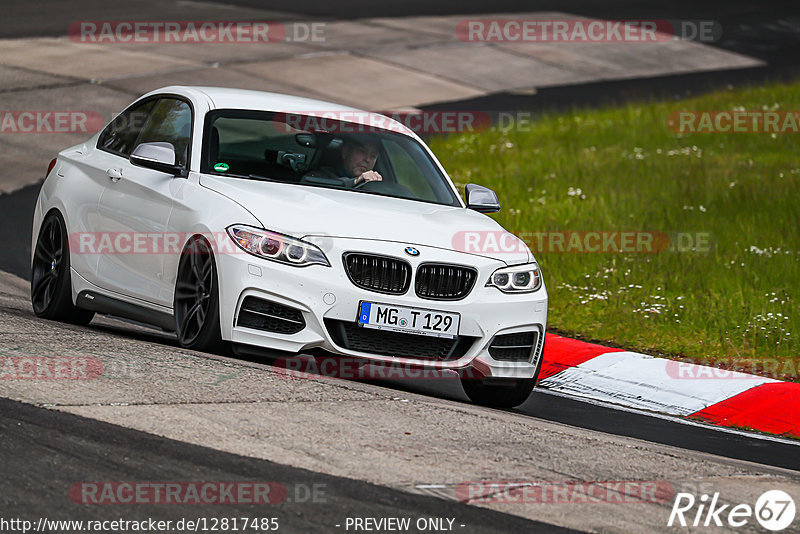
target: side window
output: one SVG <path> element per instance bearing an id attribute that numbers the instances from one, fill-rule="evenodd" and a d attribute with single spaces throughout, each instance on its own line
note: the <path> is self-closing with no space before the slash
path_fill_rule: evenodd
<path id="1" fill-rule="evenodd" d="M 406 150 L 393 140 L 385 139 L 384 145 L 395 172 L 397 178 L 397 182 L 411 191 L 417 198 L 430 201 L 437 201 L 437 196 L 431 187 L 430 181 L 424 176 L 423 171 Z"/>
<path id="2" fill-rule="evenodd" d="M 271 114 L 262 114 L 258 117 L 236 116 L 213 116 L 206 126 L 206 146 L 201 171 L 219 174 L 245 176 L 253 174 L 279 180 L 298 181 L 304 170 L 297 170 L 292 167 L 290 159 L 305 159 L 304 163 L 311 163 L 316 149 L 307 145 L 299 144 L 294 136 L 301 131 L 293 128 L 286 123 L 272 120 Z M 214 166 L 219 163 L 224 167 L 223 171 L 214 170 Z"/>
<path id="3" fill-rule="evenodd" d="M 167 142 L 172 144 L 175 150 L 177 165 L 186 166 L 191 135 L 192 114 L 190 106 L 184 101 L 172 98 L 161 98 L 155 105 L 150 114 L 150 118 L 141 133 L 136 143 L 140 144 L 148 142 Z"/>
<path id="4" fill-rule="evenodd" d="M 97 147 L 101 148 L 125 157 L 129 156 L 134 147 L 134 144 L 146 122 L 155 101 L 151 100 L 130 108 L 119 115 L 106 127 L 99 137 Z"/>

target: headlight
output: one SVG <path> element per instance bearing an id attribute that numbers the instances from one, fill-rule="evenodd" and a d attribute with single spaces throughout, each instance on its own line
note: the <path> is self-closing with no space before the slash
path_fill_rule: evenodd
<path id="1" fill-rule="evenodd" d="M 538 265 L 534 263 L 498 269 L 494 272 L 486 283 L 486 287 L 495 287 L 506 293 L 522 293 L 535 291 L 541 287 L 542 280 Z"/>
<path id="2" fill-rule="evenodd" d="M 285 235 L 265 230 L 261 230 L 241 225 L 234 225 L 227 228 L 228 234 L 241 249 L 251 254 L 261 258 L 301 267 L 315 264 L 331 266 L 325 255 L 318 247 L 310 243 Z"/>

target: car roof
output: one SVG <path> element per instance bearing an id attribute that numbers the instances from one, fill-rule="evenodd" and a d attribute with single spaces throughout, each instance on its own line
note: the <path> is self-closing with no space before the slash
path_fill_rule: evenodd
<path id="1" fill-rule="evenodd" d="M 401 123 L 384 115 L 334 103 L 302 97 L 278 93 L 232 88 L 201 86 L 169 86 L 152 91 L 144 96 L 151 96 L 162 93 L 179 94 L 195 98 L 206 97 L 212 109 L 241 109 L 293 113 L 313 115 L 322 117 L 326 113 L 345 121 L 367 126 L 380 124 L 383 128 L 419 139 L 413 131 Z"/>

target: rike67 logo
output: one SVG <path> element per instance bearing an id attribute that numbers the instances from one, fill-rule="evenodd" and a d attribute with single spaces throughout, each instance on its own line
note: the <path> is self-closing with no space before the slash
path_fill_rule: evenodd
<path id="1" fill-rule="evenodd" d="M 765 529 L 772 531 L 782 531 L 791 525 L 795 517 L 796 510 L 795 503 L 791 496 L 782 490 L 771 490 L 762 494 L 756 501 L 754 507 L 747 504 L 723 504 L 719 502 L 720 493 L 716 492 L 712 495 L 702 494 L 698 500 L 690 493 L 677 493 L 667 525 L 685 527 L 721 527 L 725 526 L 737 528 L 747 525 L 754 518 Z"/>

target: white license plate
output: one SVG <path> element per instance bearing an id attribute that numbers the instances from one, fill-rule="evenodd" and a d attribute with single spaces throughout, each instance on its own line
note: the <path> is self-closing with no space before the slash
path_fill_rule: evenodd
<path id="1" fill-rule="evenodd" d="M 359 305 L 358 324 L 363 327 L 391 331 L 454 339 L 458 336 L 460 321 L 460 314 L 426 309 L 388 305 L 372 302 L 361 301 Z"/>

